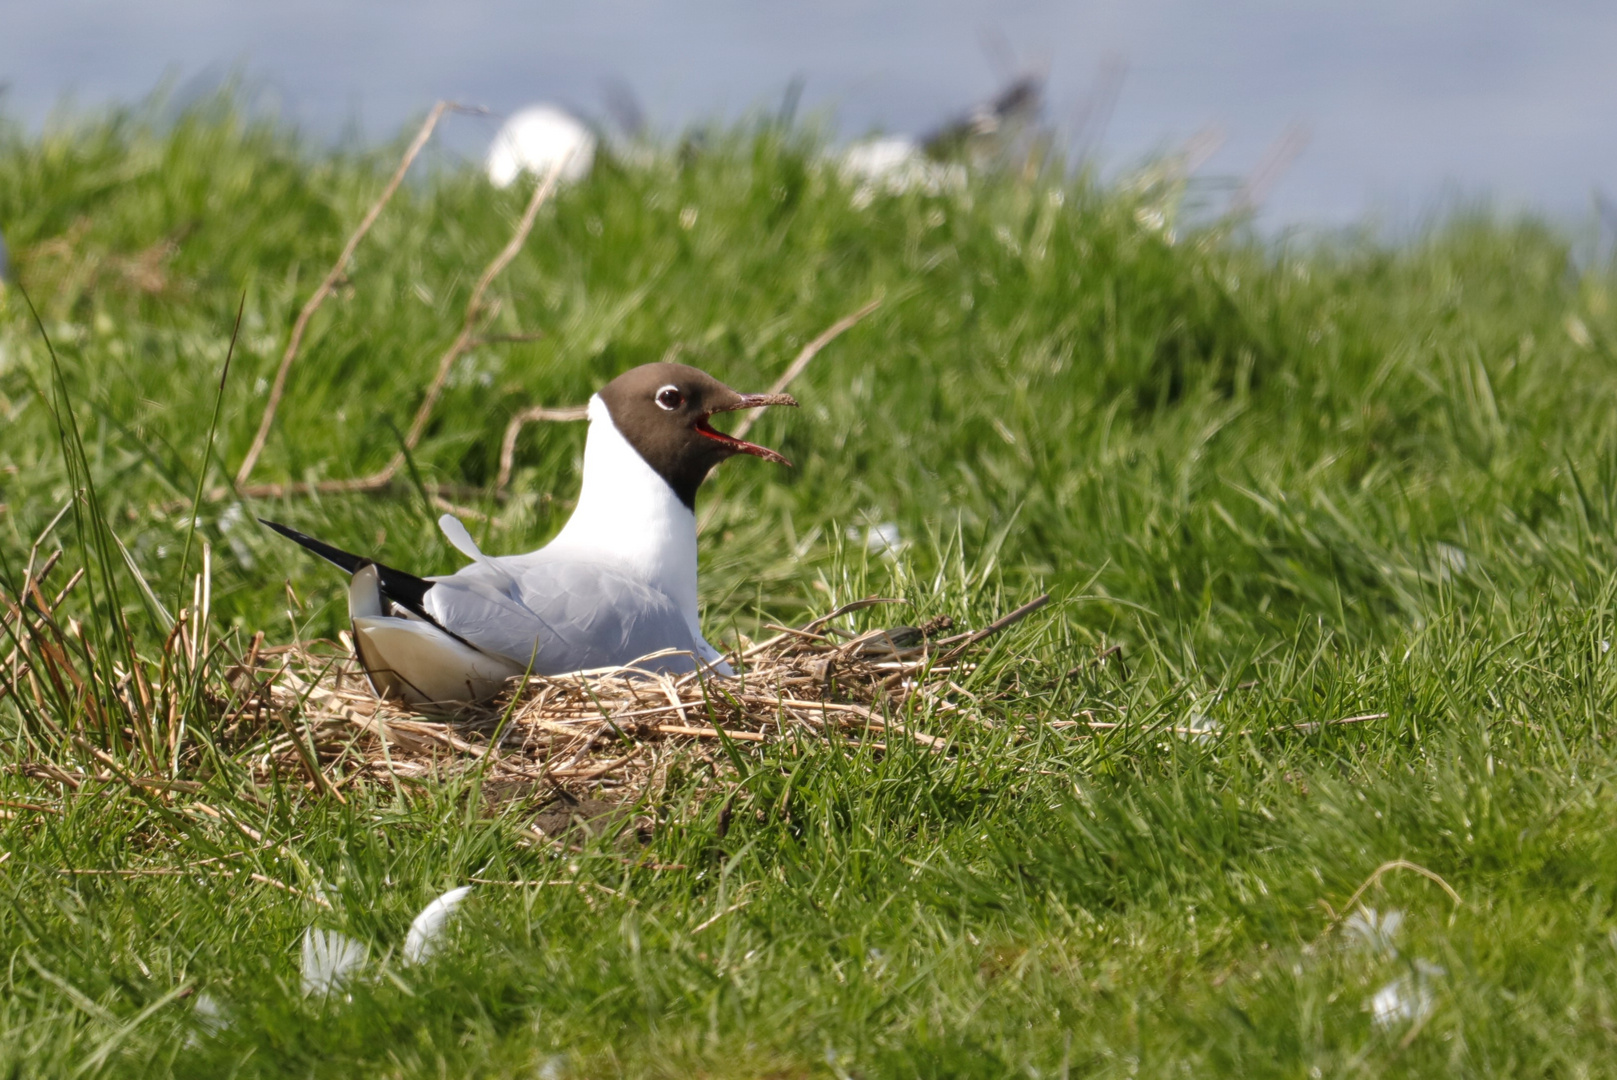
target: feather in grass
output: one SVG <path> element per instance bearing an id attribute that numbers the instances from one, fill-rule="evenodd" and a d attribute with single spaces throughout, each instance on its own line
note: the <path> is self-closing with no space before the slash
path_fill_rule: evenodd
<path id="1" fill-rule="evenodd" d="M 230 1026 L 230 1020 L 222 1004 L 208 992 L 204 991 L 196 996 L 193 1005 L 193 1029 L 188 1035 L 184 1043 L 189 1047 L 199 1045 L 204 1037 L 216 1036 Z"/>
<path id="2" fill-rule="evenodd" d="M 427 905 L 412 922 L 403 948 L 403 958 L 406 964 L 418 964 L 429 958 L 436 950 L 440 943 L 449 920 L 461 902 L 471 891 L 471 886 L 462 886 L 446 892 Z"/>
<path id="3" fill-rule="evenodd" d="M 1396 942 L 1405 916 L 1401 910 L 1391 909 L 1381 915 L 1375 908 L 1361 907 L 1344 922 L 1344 930 L 1356 945 L 1371 952 L 1394 958 L 1398 956 Z"/>
<path id="4" fill-rule="evenodd" d="M 1410 970 L 1382 986 L 1370 999 L 1369 1006 L 1376 1027 L 1388 1028 L 1398 1024 L 1423 1022 L 1431 1015 L 1436 1003 L 1434 981 L 1447 973 L 1441 966 L 1416 957 L 1410 964 Z M 1392 909 L 1380 914 L 1375 908 L 1361 907 L 1344 922 L 1344 931 L 1357 947 L 1387 959 L 1396 959 L 1400 956 L 1397 943 L 1405 916 L 1400 909 Z"/>
<path id="5" fill-rule="evenodd" d="M 202 992 L 196 996 L 193 1008 L 198 1027 L 209 1034 L 215 1034 L 229 1025 L 222 1006 L 210 993 Z"/>
<path id="6" fill-rule="evenodd" d="M 334 931 L 317 930 L 311 927 L 305 931 L 302 943 L 301 963 L 302 989 L 306 996 L 329 994 L 347 980 L 367 957 L 368 950 L 364 943 Z"/>
<path id="7" fill-rule="evenodd" d="M 848 526 L 844 533 L 849 541 L 862 545 L 868 553 L 878 555 L 888 559 L 894 559 L 909 546 L 896 523 L 888 521 L 870 525 L 862 530 L 857 526 Z"/>
<path id="8" fill-rule="evenodd" d="M 1222 730 L 1222 724 L 1217 720 L 1206 716 L 1199 712 L 1191 712 L 1179 732 L 1182 737 L 1199 744 L 1209 744 Z"/>
<path id="9" fill-rule="evenodd" d="M 1417 1023 L 1425 1021 L 1435 1008 L 1436 1001 L 1433 985 L 1436 979 L 1447 973 L 1442 967 L 1424 960 L 1415 959 L 1412 971 L 1398 977 L 1378 990 L 1370 1002 L 1373 1022 L 1379 1027 L 1386 1028 L 1402 1023 Z"/>

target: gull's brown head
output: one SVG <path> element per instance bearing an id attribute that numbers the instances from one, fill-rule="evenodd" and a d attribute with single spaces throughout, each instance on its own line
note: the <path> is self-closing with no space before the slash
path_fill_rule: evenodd
<path id="1" fill-rule="evenodd" d="M 709 421 L 715 414 L 771 405 L 798 406 L 789 394 L 741 394 L 697 368 L 677 363 L 659 362 L 638 366 L 621 375 L 598 391 L 619 433 L 670 486 L 686 505 L 693 508 L 696 490 L 715 465 L 740 452 L 789 466 L 790 462 L 777 451 L 730 436 L 714 428 Z"/>

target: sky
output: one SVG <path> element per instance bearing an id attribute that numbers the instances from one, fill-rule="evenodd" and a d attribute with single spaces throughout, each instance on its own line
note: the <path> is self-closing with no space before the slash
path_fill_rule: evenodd
<path id="1" fill-rule="evenodd" d="M 843 139 L 877 131 L 919 135 L 991 94 L 1019 67 L 1048 71 L 1046 120 L 1069 137 L 1095 140 L 1098 161 L 1115 172 L 1210 131 L 1221 136 L 1206 173 L 1239 178 L 1278 154 L 1290 162 L 1275 174 L 1262 208 L 1268 224 L 1329 226 L 1417 220 L 1463 198 L 1588 223 L 1596 190 L 1617 192 L 1617 4 L 1572 0 L 1519 2 L 1272 0 L 1090 2 L 947 0 L 690 0 L 679 4 L 617 0 L 536 3 L 516 0 L 278 0 L 273 2 L 0 0 L 0 110 L 36 130 L 60 112 L 139 101 L 166 79 L 184 94 L 240 72 L 259 101 L 319 138 L 392 138 L 441 97 L 486 106 L 498 114 L 544 99 L 604 121 L 608 82 L 629 86 L 657 131 L 778 106 L 790 84 L 802 79 L 801 111 L 825 118 Z M 479 156 L 499 121 L 457 117 L 444 139 L 448 152 Z M 1115 77 L 1115 106 L 1096 124 L 1095 89 Z"/>

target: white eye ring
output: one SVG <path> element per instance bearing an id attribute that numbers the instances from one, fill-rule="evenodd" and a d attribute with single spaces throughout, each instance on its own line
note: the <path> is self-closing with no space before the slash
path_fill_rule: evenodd
<path id="1" fill-rule="evenodd" d="M 683 404 L 684 396 L 677 386 L 671 384 L 661 387 L 657 392 L 654 399 L 659 407 L 667 411 L 673 411 Z"/>

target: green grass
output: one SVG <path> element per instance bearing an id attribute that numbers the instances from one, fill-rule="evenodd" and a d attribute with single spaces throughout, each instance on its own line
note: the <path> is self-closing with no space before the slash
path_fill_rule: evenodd
<path id="1" fill-rule="evenodd" d="M 482 346 L 462 362 L 414 459 L 422 478 L 463 488 L 486 550 L 527 550 L 558 528 L 576 491 L 581 425 L 538 425 L 522 435 L 511 499 L 489 496 L 506 418 L 528 404 L 575 405 L 614 373 L 674 350 L 741 389 L 763 389 L 815 333 L 878 294 L 882 308 L 824 352 L 792 388 L 805 408 L 765 416 L 754 431 L 798 467 L 732 462 L 704 492 L 703 587 L 709 637 L 728 637 L 877 590 L 975 625 L 1047 588 L 1058 601 L 1002 638 L 969 684 L 981 707 L 914 720 L 952 743 L 945 755 L 895 743 L 885 756 L 807 740 L 751 750 L 725 813 L 694 774 L 675 784 L 644 852 L 611 837 L 565 853 L 525 845 L 522 807 L 493 810 L 470 788 L 351 790 L 344 808 L 290 783 L 257 792 L 183 684 L 177 775 L 204 788 L 166 797 L 108 781 L 70 793 L 17 767 L 28 761 L 154 771 L 138 740 L 67 692 L 0 702 L 0 799 L 49 807 L 0 819 L 0 1076 L 636 1076 L 1613 1075 L 1617 1046 L 1617 363 L 1611 277 L 1573 268 L 1567 237 L 1542 224 L 1459 214 L 1396 246 L 1345 238 L 1261 244 L 1233 226 L 1165 233 L 1141 225 L 1178 196 L 1014 173 L 976 178 L 966 195 L 882 197 L 860 210 L 804 132 L 724 131 L 652 168 L 602 161 L 590 183 L 559 195 L 503 278 L 494 332 L 544 340 Z M 114 533 L 169 609 L 189 603 L 197 554 L 182 568 L 196 484 L 222 485 L 247 450 L 292 319 L 384 182 L 399 149 L 324 151 L 213 105 L 158 130 L 132 114 L 40 136 L 0 132 L 0 226 L 60 357 L 56 369 L 15 287 L 0 300 L 0 567 L 10 597 L 37 532 L 88 483 L 51 541 L 92 572 L 67 606 L 102 671 L 159 658 L 165 632 L 109 538 Z M 508 237 L 527 192 L 492 193 L 474 173 L 443 166 L 399 193 L 313 325 L 255 481 L 358 476 L 393 455 L 481 269 Z M 204 504 L 194 528 L 213 549 L 216 635 L 334 636 L 346 617 L 339 577 L 251 523 L 259 513 L 423 572 L 458 566 L 414 485 L 383 494 Z M 297 941 L 311 923 L 369 941 L 372 973 L 341 999 L 306 1000 L 298 990 Z M 479 885 L 443 952 L 416 969 L 395 958 L 412 914 L 438 892 L 474 877 L 536 886 Z M 1379 865 L 1400 858 L 1430 869 L 1461 897 L 1410 871 L 1387 872 L 1361 902 L 1406 913 L 1396 954 L 1359 946 L 1331 917 Z M 1431 1014 L 1378 1028 L 1369 1000 L 1427 963 Z M 846 530 L 891 520 L 910 542 L 894 559 L 867 552 Z M 213 458 L 203 461 L 232 322 L 246 299 Z M 178 876 L 63 875 L 62 869 L 191 868 Z M 191 1007 L 202 991 L 231 1021 L 208 1032 Z M 253 873 L 332 900 L 330 912 L 252 877 Z M 122 620 L 140 656 L 119 661 Z M 82 445 L 59 437 L 71 405 Z"/>

